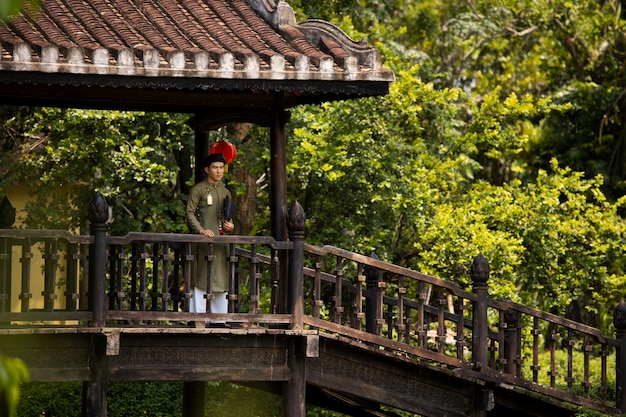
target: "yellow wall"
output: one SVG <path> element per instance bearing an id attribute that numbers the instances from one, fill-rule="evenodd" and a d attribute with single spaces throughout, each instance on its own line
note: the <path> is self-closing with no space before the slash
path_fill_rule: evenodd
<path id="1" fill-rule="evenodd" d="M 42 244 L 34 246 L 31 250 L 33 255 L 30 262 L 30 292 L 32 295 L 29 305 L 30 309 L 41 309 L 44 305 L 44 298 L 42 294 L 44 287 L 44 263 L 43 254 L 46 247 Z M 21 247 L 15 246 L 12 251 L 12 267 L 11 274 L 12 278 L 11 289 L 11 312 L 21 312 L 21 301 L 19 296 L 22 291 L 21 275 L 22 271 L 22 264 L 20 260 L 22 256 L 22 252 Z M 30 198 L 28 186 L 15 185 L 2 189 L 11 203 L 16 210 L 16 221 L 13 227 L 18 229 L 22 227 L 23 221 L 26 217 L 25 208 L 26 204 Z M 65 309 L 65 287 L 61 288 L 56 288 L 56 294 L 55 309 Z M 61 266 L 65 271 L 65 253 L 59 253 L 59 269 L 57 269 L 57 278 L 64 276 L 64 272 L 60 270 Z"/>

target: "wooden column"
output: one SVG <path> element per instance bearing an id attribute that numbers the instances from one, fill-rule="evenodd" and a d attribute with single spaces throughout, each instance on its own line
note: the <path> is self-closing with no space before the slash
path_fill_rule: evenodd
<path id="1" fill-rule="evenodd" d="M 205 394 L 205 389 L 206 383 L 203 381 L 184 382 L 183 403 L 183 417 L 200 417 L 204 416 Z"/>
<path id="2" fill-rule="evenodd" d="M 283 417 L 306 417 L 306 337 L 293 337 L 290 346 L 288 354 L 288 365 L 290 369 L 290 379 L 283 384 L 283 399 L 282 403 L 283 409 Z"/>
<path id="3" fill-rule="evenodd" d="M 521 345 L 520 347 L 519 313 L 515 310 L 510 309 L 504 311 L 504 322 L 506 323 L 506 327 L 504 330 L 504 343 L 503 352 L 506 363 L 504 368 L 504 372 L 516 376 L 520 376 L 520 369 L 518 369 L 518 360 L 520 359 Z"/>
<path id="4" fill-rule="evenodd" d="M 210 144 L 209 143 L 209 134 L 210 130 L 208 127 L 208 121 L 210 118 L 204 113 L 197 113 L 195 116 L 195 124 L 194 128 L 195 132 L 194 140 L 195 156 L 195 160 L 194 173 L 195 183 L 202 181 L 206 178 L 202 164 L 203 160 L 209 153 Z"/>
<path id="5" fill-rule="evenodd" d="M 486 372 L 487 368 L 487 360 L 488 354 L 487 350 L 488 340 L 487 307 L 487 294 L 489 271 L 489 266 L 487 261 L 482 254 L 479 254 L 472 263 L 470 273 L 472 280 L 474 284 L 473 291 L 478 298 L 474 305 L 473 312 L 472 352 L 472 356 L 475 369 L 482 372 Z"/>
<path id="6" fill-rule="evenodd" d="M 89 380 L 83 383 L 82 417 L 107 417 L 107 388 L 108 358 L 106 354 L 106 335 L 96 334 L 91 337 L 91 345 L 89 362 L 90 364 L 90 373 Z"/>
<path id="7" fill-rule="evenodd" d="M 103 327 L 105 323 L 106 299 L 106 235 L 107 227 L 106 223 L 109 217 L 109 208 L 107 203 L 102 194 L 97 192 L 93 197 L 89 205 L 89 216 L 91 234 L 94 238 L 94 244 L 90 246 L 89 257 L 88 309 L 93 312 L 92 327 Z"/>
<path id="8" fill-rule="evenodd" d="M 105 327 L 106 297 L 106 239 L 107 223 L 109 216 L 109 208 L 103 196 L 98 192 L 93 197 L 89 205 L 88 217 L 90 221 L 91 234 L 94 238 L 94 243 L 90 246 L 89 258 L 88 309 L 93 312 L 92 327 Z M 106 339 L 104 335 L 94 334 L 91 339 L 91 345 L 89 362 L 90 366 L 90 372 L 89 381 L 83 382 L 83 406 L 82 415 L 86 417 L 107 417 L 107 383 L 108 361 L 106 354 Z"/>
<path id="9" fill-rule="evenodd" d="M 286 214 L 286 145 L 285 124 L 289 121 L 290 114 L 281 108 L 274 108 L 271 110 L 270 131 L 270 196 L 271 226 L 272 237 L 279 241 L 283 241 L 287 240 Z M 279 274 L 279 313 L 283 313 L 287 311 L 288 295 L 288 260 L 286 255 L 282 251 L 279 257 L 281 268 Z"/>

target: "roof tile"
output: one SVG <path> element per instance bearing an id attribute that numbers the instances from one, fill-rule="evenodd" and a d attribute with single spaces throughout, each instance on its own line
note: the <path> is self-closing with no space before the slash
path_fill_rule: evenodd
<path id="1" fill-rule="evenodd" d="M 358 43 L 351 40 L 337 28 L 315 35 L 316 27 L 309 25 L 284 25 L 276 29 L 248 3 L 253 0 L 64 0 L 43 0 L 40 11 L 20 14 L 5 25 L 0 25 L 0 41 L 3 47 L 0 63 L 0 71 L 24 70 L 23 62 L 30 64 L 27 68 L 35 71 L 104 74 L 227 78 L 292 79 L 318 79 L 351 80 L 355 77 L 362 80 L 393 81 L 393 73 L 359 57 L 349 45 Z M 285 12 L 284 4 L 267 11 L 275 22 L 296 22 L 292 17 L 271 15 Z M 367 46 L 372 54 L 377 52 Z"/>

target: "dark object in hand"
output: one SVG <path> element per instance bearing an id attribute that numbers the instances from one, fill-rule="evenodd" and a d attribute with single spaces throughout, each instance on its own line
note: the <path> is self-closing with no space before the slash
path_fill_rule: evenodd
<path id="1" fill-rule="evenodd" d="M 236 205 L 232 202 L 231 198 L 227 196 L 224 200 L 223 206 L 224 220 L 227 221 L 231 221 L 232 218 L 235 214 L 237 209 Z"/>

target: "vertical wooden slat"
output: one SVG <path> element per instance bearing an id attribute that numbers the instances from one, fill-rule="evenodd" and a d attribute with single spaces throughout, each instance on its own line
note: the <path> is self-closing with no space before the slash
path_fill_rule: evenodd
<path id="1" fill-rule="evenodd" d="M 313 303 L 313 316 L 320 319 L 321 306 L 323 305 L 323 301 L 321 297 L 321 277 L 322 259 L 320 255 L 316 255 L 315 266 L 314 280 Z"/>
<path id="2" fill-rule="evenodd" d="M 161 302 L 161 311 L 168 311 L 168 306 L 171 299 L 171 295 L 169 289 L 169 275 L 172 258 L 168 242 L 164 242 L 162 246 L 162 252 L 160 257 L 162 262 L 161 283 L 161 291 L 159 295 Z"/>
<path id="3" fill-rule="evenodd" d="M 77 303 L 79 298 L 78 287 L 78 272 L 79 270 L 78 265 L 79 255 L 78 251 L 79 249 L 77 244 L 68 242 L 66 245 L 66 289 L 65 293 L 66 305 L 65 307 L 67 311 L 77 311 Z"/>
<path id="4" fill-rule="evenodd" d="M 139 310 L 144 311 L 147 309 L 147 302 L 148 298 L 147 287 L 147 259 L 149 259 L 149 254 L 147 251 L 147 245 L 145 241 L 141 241 L 140 245 L 139 264 L 139 305 Z"/>
<path id="5" fill-rule="evenodd" d="M 52 239 L 45 242 L 45 252 L 44 256 L 45 262 L 44 271 L 44 291 L 41 293 L 44 298 L 44 310 L 50 312 L 54 311 L 54 307 L 56 298 L 55 288 L 56 280 L 56 275 L 59 257 L 58 250 L 58 239 Z"/>
<path id="6" fill-rule="evenodd" d="M 259 270 L 259 260 L 257 254 L 257 244 L 252 244 L 251 249 L 250 269 L 249 306 L 250 306 L 249 311 L 251 314 L 255 314 L 259 312 L 259 306 L 258 281 L 260 277 Z"/>
<path id="7" fill-rule="evenodd" d="M 533 319 L 533 327 L 532 331 L 533 339 L 533 363 L 531 367 L 532 372 L 533 376 L 532 378 L 533 382 L 538 383 L 538 376 L 540 368 L 539 361 L 539 340 L 541 333 L 539 326 L 539 319 L 535 316 Z"/>
<path id="8" fill-rule="evenodd" d="M 339 256 L 336 257 L 335 279 L 334 286 L 333 309 L 333 322 L 341 324 L 342 322 L 342 314 L 344 310 L 342 303 L 342 298 L 343 270 L 343 258 Z"/>
<path id="9" fill-rule="evenodd" d="M 22 254 L 20 260 L 22 264 L 22 277 L 20 297 L 21 301 L 21 312 L 30 312 L 30 299 L 32 298 L 31 287 L 31 260 L 33 256 L 31 239 L 25 238 L 22 243 Z"/>

